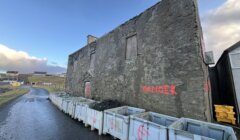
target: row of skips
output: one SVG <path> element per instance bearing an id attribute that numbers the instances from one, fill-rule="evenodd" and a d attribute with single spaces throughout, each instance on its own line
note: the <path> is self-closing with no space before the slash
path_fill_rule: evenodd
<path id="1" fill-rule="evenodd" d="M 128 106 L 123 106 L 102 111 L 100 111 L 90 108 L 96 101 L 82 97 L 74 97 L 68 94 L 64 93 L 53 93 L 48 96 L 53 103 L 61 110 L 73 118 L 83 122 L 86 127 L 90 126 L 92 130 L 97 129 L 99 134 L 109 134 L 116 138 L 123 140 L 237 140 L 236 136 L 232 128 L 230 127 L 220 125 L 186 118 L 177 118 L 173 117 L 152 112 L 148 112 L 144 109 L 137 108 Z"/>

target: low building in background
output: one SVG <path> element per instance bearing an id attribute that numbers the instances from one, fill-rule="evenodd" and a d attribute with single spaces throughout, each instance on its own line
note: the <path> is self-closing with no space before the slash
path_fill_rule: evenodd
<path id="1" fill-rule="evenodd" d="M 6 80 L 11 81 L 18 81 L 19 72 L 17 71 L 7 71 L 6 74 Z"/>
<path id="2" fill-rule="evenodd" d="M 2 81 L 6 76 L 6 74 L 0 73 L 0 81 Z"/>
<path id="3" fill-rule="evenodd" d="M 57 76 L 62 77 L 64 77 L 62 78 L 66 77 L 66 73 L 60 73 L 62 74 L 58 74 Z"/>
<path id="4" fill-rule="evenodd" d="M 44 72 L 36 71 L 32 74 L 35 76 L 46 76 L 47 74 L 47 72 Z"/>

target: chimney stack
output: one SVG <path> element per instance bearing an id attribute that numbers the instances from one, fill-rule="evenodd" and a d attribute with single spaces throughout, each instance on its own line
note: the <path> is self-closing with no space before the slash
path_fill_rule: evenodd
<path id="1" fill-rule="evenodd" d="M 89 44 L 97 40 L 98 38 L 94 36 L 90 35 L 88 35 L 87 38 L 87 43 Z"/>

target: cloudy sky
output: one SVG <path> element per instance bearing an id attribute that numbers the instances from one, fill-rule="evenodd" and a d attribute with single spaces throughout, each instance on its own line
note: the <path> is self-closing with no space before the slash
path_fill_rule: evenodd
<path id="1" fill-rule="evenodd" d="M 240 0 L 226 0 L 219 6 L 215 8 L 211 9 L 208 10 L 207 13 L 203 14 L 201 18 L 202 18 L 202 24 L 206 46 L 208 50 L 213 50 L 215 54 L 215 60 L 216 62 L 221 55 L 224 50 L 229 47 L 233 44 L 239 41 L 240 41 Z"/>
<path id="2" fill-rule="evenodd" d="M 108 32 L 129 19 L 143 11 L 157 2 L 159 0 L 117 0 L 119 1 L 107 0 L 102 1 L 96 0 L 25 0 L 0 0 L 0 71 L 13 70 L 17 70 L 23 73 L 30 73 L 34 71 L 46 71 L 50 73 L 60 73 L 66 71 L 67 63 L 67 56 L 86 44 L 86 36 L 89 34 L 95 35 L 99 37 Z M 204 33 L 204 37 L 207 50 L 214 50 L 216 62 L 223 50 L 240 40 L 240 0 L 199 0 L 199 9 Z"/>

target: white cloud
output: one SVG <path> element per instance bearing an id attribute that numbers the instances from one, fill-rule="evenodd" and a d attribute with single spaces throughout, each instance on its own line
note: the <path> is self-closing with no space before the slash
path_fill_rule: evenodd
<path id="1" fill-rule="evenodd" d="M 31 56 L 27 53 L 22 51 L 18 51 L 10 48 L 4 45 L 0 44 L 0 70 L 3 71 L 12 70 L 16 70 L 22 73 L 31 73 L 34 71 L 46 71 L 49 73 L 59 73 L 64 72 L 67 70 L 64 68 L 59 66 L 55 66 L 47 65 L 48 60 L 46 59 L 48 58 L 39 58 Z"/>
<path id="2" fill-rule="evenodd" d="M 209 50 L 213 50 L 215 55 L 215 60 L 216 62 L 224 50 L 239 41 L 240 41 L 240 0 L 227 0 L 227 1 L 217 8 L 209 11 L 207 14 L 202 17 L 202 22 L 204 37 L 206 45 L 206 49 Z"/>

